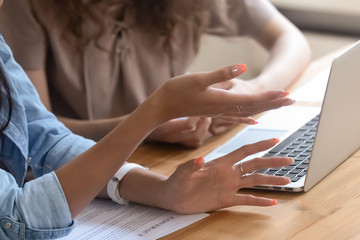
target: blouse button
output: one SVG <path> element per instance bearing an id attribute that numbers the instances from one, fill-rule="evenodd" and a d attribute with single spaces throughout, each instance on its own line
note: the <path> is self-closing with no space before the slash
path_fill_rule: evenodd
<path id="1" fill-rule="evenodd" d="M 3 225 L 6 230 L 10 230 L 12 228 L 12 224 L 9 222 L 5 222 Z"/>

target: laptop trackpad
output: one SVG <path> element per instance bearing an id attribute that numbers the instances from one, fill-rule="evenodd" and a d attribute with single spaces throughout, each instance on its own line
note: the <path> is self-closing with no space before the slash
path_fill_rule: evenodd
<path id="1" fill-rule="evenodd" d="M 221 153 L 225 153 L 225 154 L 233 151 L 244 145 L 254 143 L 263 140 L 273 138 L 280 138 L 288 132 L 285 130 L 275 130 L 249 128 L 237 135 L 237 137 L 233 139 L 227 144 L 226 144 L 219 148 L 219 152 Z"/>
<path id="2" fill-rule="evenodd" d="M 223 156 L 239 148 L 244 145 L 254 143 L 263 140 L 273 138 L 280 138 L 289 132 L 287 130 L 269 129 L 246 128 L 225 144 L 221 146 L 215 151 L 204 157 L 206 162 Z M 250 156 L 244 160 L 265 154 L 266 151 Z"/>

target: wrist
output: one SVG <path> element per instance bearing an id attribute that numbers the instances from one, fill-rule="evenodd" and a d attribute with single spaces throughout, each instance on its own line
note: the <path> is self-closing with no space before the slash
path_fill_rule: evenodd
<path id="1" fill-rule="evenodd" d="M 161 89 L 158 89 L 155 93 L 150 96 L 140 105 L 138 109 L 143 112 L 143 115 L 146 116 L 146 119 L 151 121 L 154 126 L 156 127 L 161 124 L 171 119 L 171 118 L 166 115 L 168 115 L 164 105 L 164 102 L 160 99 L 164 99 L 161 96 Z"/>
<path id="2" fill-rule="evenodd" d="M 168 181 L 164 181 L 163 190 L 163 195 L 162 202 L 163 206 L 161 206 L 161 207 L 174 212 L 182 214 L 182 213 L 186 213 L 189 206 L 189 202 L 184 195 L 184 194 L 179 193 L 182 191 L 176 187 L 179 185 L 175 183 L 171 180 L 171 177 L 166 180 Z"/>
<path id="3" fill-rule="evenodd" d="M 123 205 L 126 205 L 130 202 L 120 196 L 119 187 L 120 183 L 125 176 L 127 174 L 132 170 L 136 168 L 146 169 L 142 166 L 134 163 L 125 163 L 114 175 L 109 181 L 107 185 L 107 192 L 109 196 L 113 201 Z"/>
<path id="4" fill-rule="evenodd" d="M 130 201 L 136 202 L 142 204 L 167 209 L 167 203 L 165 197 L 164 199 L 166 181 L 168 177 L 151 171 L 137 168 L 128 173 L 119 184 L 118 189 L 121 196 L 126 199 Z"/>

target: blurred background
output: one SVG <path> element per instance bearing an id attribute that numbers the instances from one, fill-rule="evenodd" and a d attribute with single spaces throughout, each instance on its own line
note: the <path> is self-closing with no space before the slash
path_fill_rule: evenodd
<path id="1" fill-rule="evenodd" d="M 329 53 L 354 42 L 360 39 L 360 0 L 270 0 L 279 10 L 303 32 L 308 40 L 312 50 L 312 59 L 315 60 Z M 217 68 L 236 63 L 246 63 L 248 66 L 248 72 L 242 77 L 247 79 L 256 75 L 267 60 L 267 53 L 255 42 L 246 38 L 225 40 L 212 36 L 208 35 L 203 37 L 201 46 L 200 53 L 190 69 L 190 72 L 215 70 Z"/>

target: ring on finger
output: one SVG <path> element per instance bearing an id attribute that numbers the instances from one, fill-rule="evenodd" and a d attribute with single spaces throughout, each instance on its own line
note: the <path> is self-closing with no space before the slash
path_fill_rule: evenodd
<path id="1" fill-rule="evenodd" d="M 240 172 L 241 170 L 241 175 L 245 175 L 245 172 L 242 165 L 244 163 L 240 162 L 239 164 Z"/>
<path id="2" fill-rule="evenodd" d="M 238 114 L 241 115 L 242 110 L 242 106 L 240 106 L 236 105 L 237 111 L 238 109 Z"/>

